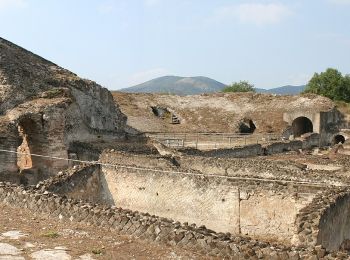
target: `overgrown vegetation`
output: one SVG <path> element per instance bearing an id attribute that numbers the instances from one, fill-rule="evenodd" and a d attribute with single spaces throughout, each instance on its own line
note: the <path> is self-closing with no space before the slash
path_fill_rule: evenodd
<path id="1" fill-rule="evenodd" d="M 332 68 L 328 68 L 325 72 L 315 73 L 308 83 L 304 93 L 312 93 L 324 96 L 336 101 L 341 101 L 350 102 L 350 75 L 343 76 L 341 72 L 336 69 Z"/>
<path id="2" fill-rule="evenodd" d="M 58 232 L 54 231 L 48 231 L 48 232 L 43 234 L 44 237 L 52 238 L 56 238 L 60 236 L 59 235 Z"/>
<path id="3" fill-rule="evenodd" d="M 238 82 L 234 82 L 233 84 L 226 87 L 221 91 L 227 93 L 230 92 L 255 92 L 254 85 L 249 83 L 248 81 L 242 81 Z"/>
<path id="4" fill-rule="evenodd" d="M 342 101 L 337 101 L 335 102 L 338 109 L 340 111 L 344 114 L 346 114 L 350 115 L 350 103 L 349 103 Z"/>
<path id="5" fill-rule="evenodd" d="M 92 249 L 92 253 L 96 255 L 102 255 L 102 249 Z"/>

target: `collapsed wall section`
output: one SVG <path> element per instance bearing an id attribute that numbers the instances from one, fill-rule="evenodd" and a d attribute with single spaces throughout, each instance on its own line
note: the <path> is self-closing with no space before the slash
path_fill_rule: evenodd
<path id="1" fill-rule="evenodd" d="M 349 250 L 348 242 L 350 239 L 350 222 L 349 218 L 350 210 L 350 190 L 347 188 L 339 188 L 335 189 L 329 190 L 316 196 L 310 204 L 301 210 L 297 217 L 296 224 L 298 226 L 297 239 L 301 245 L 313 246 L 320 245 L 328 250 L 335 251 L 341 249 Z"/>
<path id="2" fill-rule="evenodd" d="M 330 206 L 323 214 L 320 220 L 318 237 L 317 242 L 319 244 L 330 250 L 338 250 L 341 246 L 346 240 L 350 240 L 350 217 L 349 219 L 350 211 L 350 194 L 346 194 L 337 198 L 335 203 Z"/>

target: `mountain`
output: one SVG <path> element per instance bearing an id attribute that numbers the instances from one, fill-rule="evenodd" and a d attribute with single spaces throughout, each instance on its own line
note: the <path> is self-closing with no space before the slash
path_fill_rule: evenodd
<path id="1" fill-rule="evenodd" d="M 296 86 L 286 85 L 288 86 L 284 86 L 270 89 L 260 89 L 256 88 L 256 92 L 259 93 L 266 93 L 284 95 L 295 95 L 299 94 L 304 90 L 306 86 L 304 85 Z"/>
<path id="2" fill-rule="evenodd" d="M 221 91 L 226 85 L 212 79 L 205 77 L 189 77 L 167 76 L 163 76 L 132 87 L 121 89 L 120 91 L 124 92 L 133 93 L 168 93 L 182 95 L 189 95 L 206 93 L 217 92 Z"/>
<path id="3" fill-rule="evenodd" d="M 181 95 L 189 95 L 207 93 L 216 92 L 220 92 L 226 85 L 222 83 L 207 77 L 190 77 L 168 76 L 164 76 L 162 77 L 156 78 L 141 84 L 134 86 L 126 88 L 121 89 L 120 91 L 130 93 L 167 93 Z M 288 86 L 284 86 L 270 89 L 255 88 L 257 93 L 264 93 L 284 95 L 294 95 L 299 94 L 305 89 L 306 85 L 296 86 L 286 85 Z"/>

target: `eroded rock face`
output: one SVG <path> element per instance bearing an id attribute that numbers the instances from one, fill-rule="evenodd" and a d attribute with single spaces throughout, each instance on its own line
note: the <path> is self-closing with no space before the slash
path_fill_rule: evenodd
<path id="1" fill-rule="evenodd" d="M 18 147 L 21 146 L 21 151 L 64 158 L 68 158 L 68 148 L 71 142 L 78 141 L 84 142 L 105 139 L 123 138 L 126 121 L 126 117 L 115 103 L 110 92 L 93 81 L 82 79 L 73 73 L 58 66 L 12 43 L 0 38 L 0 148 L 19 152 Z M 57 171 L 67 166 L 67 161 L 55 161 L 42 158 L 32 158 L 29 164 L 26 158 L 17 159 L 15 154 L 6 154 L 1 153 L 0 158 L 5 159 L 0 161 L 0 173 L 27 170 L 33 170 L 44 175 Z M 31 162 L 33 166 L 28 168 Z"/>

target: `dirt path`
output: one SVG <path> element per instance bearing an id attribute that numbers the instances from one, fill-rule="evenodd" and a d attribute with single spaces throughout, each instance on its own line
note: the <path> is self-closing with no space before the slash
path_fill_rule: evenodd
<path id="1" fill-rule="evenodd" d="M 83 224 L 70 222 L 62 222 L 40 216 L 35 216 L 29 211 L 25 209 L 14 208 L 0 204 L 0 260 L 6 259 L 11 260 L 36 259 L 45 260 L 62 260 L 79 259 L 83 260 L 96 259 L 205 259 L 214 259 L 200 254 L 175 247 L 171 247 L 126 236 L 121 235 L 95 227 L 89 226 Z"/>

